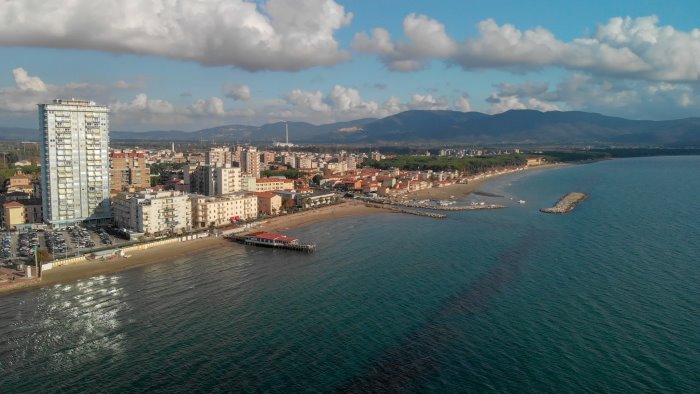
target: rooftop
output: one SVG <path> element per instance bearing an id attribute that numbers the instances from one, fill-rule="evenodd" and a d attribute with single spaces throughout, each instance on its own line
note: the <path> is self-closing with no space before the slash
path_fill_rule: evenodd
<path id="1" fill-rule="evenodd" d="M 262 232 L 260 233 L 251 234 L 250 236 L 260 239 L 268 240 L 273 241 L 277 241 L 285 243 L 296 241 L 299 239 L 292 237 L 277 233 L 272 233 Z"/>

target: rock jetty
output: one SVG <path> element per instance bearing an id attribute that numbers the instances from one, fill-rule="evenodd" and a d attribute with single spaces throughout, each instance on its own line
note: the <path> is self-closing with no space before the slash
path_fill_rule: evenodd
<path id="1" fill-rule="evenodd" d="M 553 207 L 540 209 L 541 212 L 545 213 L 558 214 L 562 214 L 567 213 L 572 211 L 576 206 L 587 198 L 587 194 L 579 192 L 571 192 L 566 195 L 559 200 Z"/>
<path id="2" fill-rule="evenodd" d="M 473 210 L 496 209 L 506 208 L 506 205 L 491 204 L 487 204 L 483 205 L 479 204 L 473 205 L 449 206 L 433 205 L 420 203 L 398 202 L 386 202 L 383 204 L 397 206 L 409 208 L 416 208 L 433 210 L 442 211 L 466 211 Z"/>
<path id="3" fill-rule="evenodd" d="M 394 212 L 413 215 L 426 217 L 438 219 L 442 219 L 447 218 L 447 215 L 427 212 L 421 211 L 417 211 L 406 209 L 400 208 L 386 204 L 367 203 L 365 206 L 385 209 Z"/>

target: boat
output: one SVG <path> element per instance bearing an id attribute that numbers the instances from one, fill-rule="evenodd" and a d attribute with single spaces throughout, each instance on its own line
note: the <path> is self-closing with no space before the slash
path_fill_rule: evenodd
<path id="1" fill-rule="evenodd" d="M 518 202 L 521 204 L 525 204 L 527 202 L 524 200 L 519 200 Z"/>

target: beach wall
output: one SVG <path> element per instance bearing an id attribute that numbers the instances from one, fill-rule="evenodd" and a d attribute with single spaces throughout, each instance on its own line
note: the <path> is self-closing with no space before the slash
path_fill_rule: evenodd
<path id="1" fill-rule="evenodd" d="M 82 262 L 86 260 L 86 256 L 82 255 L 84 256 L 74 257 L 66 259 L 55 260 L 49 263 L 45 263 L 41 265 L 42 271 L 46 271 L 56 267 L 62 266 L 69 265 Z"/>
<path id="2" fill-rule="evenodd" d="M 197 234 L 193 234 L 181 237 L 166 239 L 135 245 L 103 251 L 104 252 L 112 251 L 114 253 L 121 251 L 121 253 L 126 253 L 141 250 L 145 250 L 170 244 L 205 238 L 211 236 L 207 233 L 201 233 Z M 57 267 L 79 263 L 83 262 L 87 260 L 87 255 L 82 256 L 56 260 L 51 262 L 42 264 L 42 271 L 50 270 L 55 267 Z"/>

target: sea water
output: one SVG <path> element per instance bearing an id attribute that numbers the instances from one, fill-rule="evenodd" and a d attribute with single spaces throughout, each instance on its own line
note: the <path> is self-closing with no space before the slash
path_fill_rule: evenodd
<path id="1" fill-rule="evenodd" d="M 327 392 L 583 392 L 700 392 L 700 157 L 663 157 L 607 161 L 511 175 L 489 182 L 481 189 L 504 197 L 467 196 L 463 202 L 484 201 L 506 204 L 508 208 L 494 211 L 450 212 L 444 220 L 389 213 L 340 219 L 297 229 L 288 233 L 318 244 L 317 253 L 308 254 L 231 244 L 170 262 L 0 297 L 0 392 L 82 391 L 119 393 L 133 391 L 178 392 L 206 391 Z M 589 198 L 568 215 L 549 215 L 538 212 L 571 191 L 587 192 Z"/>

